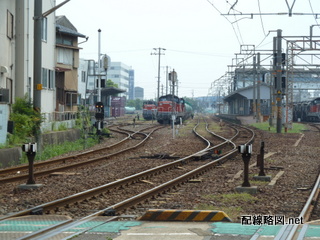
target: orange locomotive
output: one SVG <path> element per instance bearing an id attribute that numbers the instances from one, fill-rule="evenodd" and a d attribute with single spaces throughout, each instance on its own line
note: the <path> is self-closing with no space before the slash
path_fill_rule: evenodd
<path id="1" fill-rule="evenodd" d="M 157 109 L 156 102 L 152 100 L 148 100 L 143 102 L 143 118 L 146 120 L 151 120 L 156 119 L 156 115 Z"/>
<path id="2" fill-rule="evenodd" d="M 193 111 L 191 105 L 186 102 L 183 98 L 178 98 L 178 97 L 174 95 L 169 94 L 167 95 L 161 96 L 159 99 L 157 110 L 157 121 L 161 124 L 167 124 L 172 122 L 173 121 L 176 123 L 181 123 L 185 120 L 192 116 L 193 116 Z"/>

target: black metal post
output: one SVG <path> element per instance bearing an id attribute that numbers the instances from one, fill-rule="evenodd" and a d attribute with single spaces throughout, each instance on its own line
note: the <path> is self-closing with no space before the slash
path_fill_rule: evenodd
<path id="1" fill-rule="evenodd" d="M 27 183 L 28 184 L 35 184 L 34 173 L 34 161 L 36 154 L 36 152 L 29 152 L 31 151 L 27 152 L 26 153 L 28 159 L 29 165 L 29 177 Z"/>
<path id="2" fill-rule="evenodd" d="M 264 143 L 262 140 L 260 148 L 260 165 L 259 163 L 260 169 L 259 176 L 266 176 L 264 170 Z"/>
<path id="3" fill-rule="evenodd" d="M 249 182 L 249 164 L 251 156 L 251 154 L 249 153 L 244 153 L 243 152 L 242 157 L 244 164 L 244 181 L 242 185 L 242 187 L 249 187 L 251 186 Z"/>

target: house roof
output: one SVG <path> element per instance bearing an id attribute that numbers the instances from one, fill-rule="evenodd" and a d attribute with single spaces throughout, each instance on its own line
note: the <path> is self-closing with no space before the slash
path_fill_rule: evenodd
<path id="1" fill-rule="evenodd" d="M 56 19 L 56 31 L 58 32 L 72 36 L 86 38 L 86 36 L 78 32 L 77 30 L 68 19 L 64 16 L 57 16 Z"/>
<path id="2" fill-rule="evenodd" d="M 231 93 L 223 98 L 223 100 L 227 102 L 231 101 L 236 98 L 242 98 L 253 99 L 253 87 L 252 85 L 247 87 L 241 88 Z M 270 85 L 263 83 L 261 83 L 260 88 L 260 95 L 261 99 L 269 99 L 270 97 Z"/>

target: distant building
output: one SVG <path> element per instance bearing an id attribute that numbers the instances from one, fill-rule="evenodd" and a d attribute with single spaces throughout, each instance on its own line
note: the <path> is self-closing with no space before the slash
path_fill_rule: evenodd
<path id="1" fill-rule="evenodd" d="M 134 100 L 135 98 L 134 89 L 135 83 L 134 79 L 135 81 L 134 76 L 134 70 L 130 69 L 132 70 L 129 70 L 129 100 Z"/>
<path id="2" fill-rule="evenodd" d="M 138 99 L 143 100 L 144 98 L 144 89 L 140 87 L 135 87 L 134 89 L 135 95 L 135 99 Z"/>
<path id="3" fill-rule="evenodd" d="M 113 82 L 119 86 L 117 87 L 126 91 L 125 93 L 120 94 L 120 96 L 125 96 L 127 100 L 129 97 L 129 89 L 130 71 L 132 70 L 131 67 L 130 67 L 125 64 L 121 62 L 111 62 L 109 65 L 109 67 L 107 73 L 107 79 L 109 79 L 113 81 Z"/>

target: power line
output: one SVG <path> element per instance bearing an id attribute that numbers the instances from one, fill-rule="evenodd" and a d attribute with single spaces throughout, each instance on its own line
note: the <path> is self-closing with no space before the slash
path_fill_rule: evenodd
<path id="1" fill-rule="evenodd" d="M 239 45 L 241 45 L 241 43 L 234 27 L 231 21 L 225 16 L 224 16 L 226 19 L 231 25 L 238 41 Z M 215 6 L 215 5 L 208 0 L 206 1 L 210 4 L 211 4 L 214 9 L 220 13 L 220 15 L 222 15 L 223 17 L 223 15 Z"/>
<path id="2" fill-rule="evenodd" d="M 263 32 L 264 35 L 266 36 L 263 22 L 262 17 L 262 15 L 260 15 L 260 20 Z M 260 0 L 258 0 L 258 3 L 259 13 L 261 13 Z"/>
<path id="3" fill-rule="evenodd" d="M 315 14 L 310 0 L 309 1 L 309 3 L 310 7 L 315 19 L 315 21 L 317 24 L 318 26 L 319 24 L 317 20 L 317 14 Z M 319 27 L 320 29 L 320 26 Z"/>
<path id="4" fill-rule="evenodd" d="M 225 56 L 214 54 L 207 53 L 201 52 L 197 52 L 187 51 L 181 50 L 167 49 L 167 51 L 177 52 L 189 54 L 200 55 L 207 56 L 222 57 L 228 57 L 229 59 L 229 56 Z"/>

